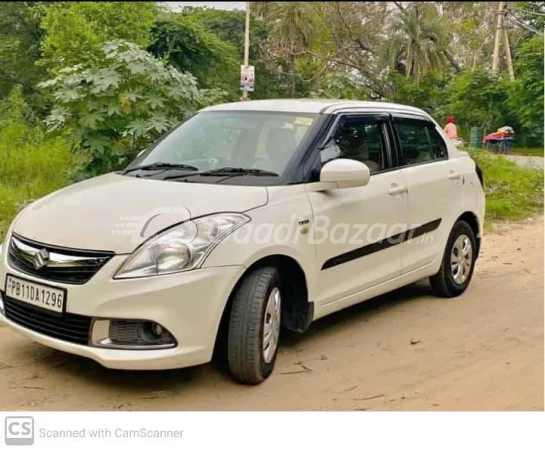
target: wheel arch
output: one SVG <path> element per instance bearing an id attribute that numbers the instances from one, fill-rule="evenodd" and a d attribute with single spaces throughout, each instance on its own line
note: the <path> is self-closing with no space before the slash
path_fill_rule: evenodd
<path id="1" fill-rule="evenodd" d="M 244 271 L 235 284 L 230 293 L 221 318 L 216 337 L 215 346 L 215 353 L 222 352 L 222 346 L 227 340 L 228 326 L 234 294 L 239 287 L 243 279 L 250 273 L 259 268 L 270 266 L 276 267 L 280 272 L 280 276 L 283 283 L 283 299 L 282 326 L 292 331 L 300 333 L 306 331 L 312 322 L 314 317 L 314 303 L 309 301 L 309 294 L 307 277 L 302 267 L 297 260 L 290 256 L 283 254 L 273 254 L 262 257 L 254 262 Z"/>
<path id="2" fill-rule="evenodd" d="M 478 217 L 475 213 L 470 211 L 466 211 L 458 217 L 455 223 L 459 221 L 465 221 L 472 229 L 475 234 L 476 242 L 477 240 L 476 259 L 477 259 L 480 251 L 481 245 L 481 240 L 480 225 Z"/>

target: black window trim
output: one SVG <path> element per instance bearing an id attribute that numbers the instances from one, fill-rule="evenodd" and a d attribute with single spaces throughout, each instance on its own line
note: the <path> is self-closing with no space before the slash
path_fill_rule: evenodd
<path id="1" fill-rule="evenodd" d="M 448 145 L 447 144 L 439 133 L 437 133 L 439 137 L 445 145 L 445 152 L 446 156 L 442 158 L 435 158 L 428 161 L 424 161 L 416 163 L 408 164 L 406 163 L 404 158 L 400 139 L 395 126 L 396 122 L 396 119 L 401 120 L 405 120 L 424 123 L 428 140 L 431 147 L 431 141 L 429 132 L 429 128 L 436 130 L 436 125 L 427 117 L 418 115 L 394 113 L 395 114 L 391 114 L 391 122 L 390 133 L 391 133 L 395 148 L 397 169 L 401 169 L 405 168 L 437 163 L 450 160 L 449 159 Z"/>

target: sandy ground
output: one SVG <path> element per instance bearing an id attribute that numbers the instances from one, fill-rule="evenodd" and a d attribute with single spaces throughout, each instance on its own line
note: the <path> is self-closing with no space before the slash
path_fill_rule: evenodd
<path id="1" fill-rule="evenodd" d="M 306 335 L 284 336 L 274 375 L 262 385 L 251 387 L 237 385 L 211 364 L 195 368 L 163 372 L 129 372 L 108 370 L 89 360 L 55 351 L 34 343 L 0 325 L 0 410 L 400 410 L 543 410 L 544 395 L 543 300 L 543 221 L 540 217 L 526 224 L 503 226 L 498 234 L 487 234 L 472 285 L 462 297 L 448 300 L 432 297 L 427 282 L 419 283 L 343 311 L 315 323 Z"/>

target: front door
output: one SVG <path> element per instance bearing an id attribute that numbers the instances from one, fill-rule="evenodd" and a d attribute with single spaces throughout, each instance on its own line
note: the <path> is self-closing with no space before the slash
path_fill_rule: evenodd
<path id="1" fill-rule="evenodd" d="M 341 116 L 332 138 L 321 152 L 322 165 L 335 158 L 350 158 L 366 163 L 372 173 L 367 186 L 344 189 L 338 189 L 322 192 L 309 192 L 314 218 L 311 237 L 315 243 L 317 263 L 319 271 L 316 303 L 320 308 L 397 276 L 401 273 L 401 245 L 385 239 L 402 233 L 406 228 L 407 199 L 405 182 L 400 172 L 392 169 L 385 120 L 363 115 Z M 346 302 L 340 301 L 339 306 L 347 306 Z"/>

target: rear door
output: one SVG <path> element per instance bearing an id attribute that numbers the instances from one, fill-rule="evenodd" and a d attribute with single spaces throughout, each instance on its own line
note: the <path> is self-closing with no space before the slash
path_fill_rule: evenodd
<path id="1" fill-rule="evenodd" d="M 437 131 L 435 124 L 425 118 L 394 116 L 393 127 L 398 155 L 398 164 L 408 189 L 408 237 L 402 245 L 402 272 L 406 273 L 432 263 L 435 258 L 442 255 L 447 238 L 454 219 L 453 214 L 459 212 L 463 201 L 463 176 L 455 169 L 455 161 L 449 160 L 446 143 Z"/>

